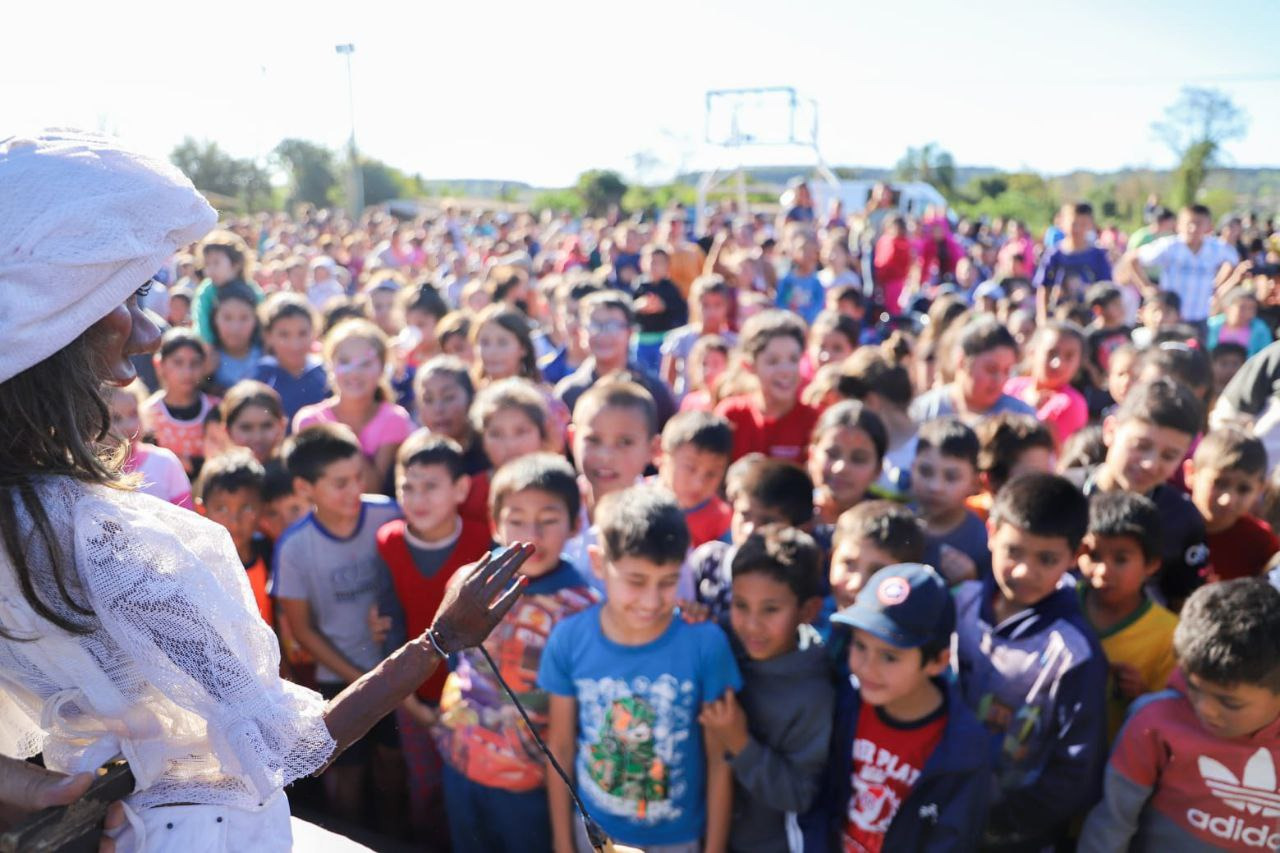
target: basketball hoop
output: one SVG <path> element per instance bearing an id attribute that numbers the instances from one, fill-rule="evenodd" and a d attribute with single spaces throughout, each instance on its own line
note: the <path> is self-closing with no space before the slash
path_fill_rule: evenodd
<path id="1" fill-rule="evenodd" d="M 818 105 L 814 99 L 801 97 L 793 86 L 709 90 L 705 98 L 704 143 L 721 152 L 717 159 L 733 161 L 733 165 L 716 166 L 700 176 L 697 188 L 697 228 L 701 231 L 706 225 L 706 205 L 709 194 L 729 178 L 735 178 L 739 207 L 744 211 L 748 209 L 743 152 L 746 148 L 777 147 L 803 148 L 815 159 L 815 170 L 822 179 L 834 185 L 839 182 L 821 157 L 818 144 Z"/>

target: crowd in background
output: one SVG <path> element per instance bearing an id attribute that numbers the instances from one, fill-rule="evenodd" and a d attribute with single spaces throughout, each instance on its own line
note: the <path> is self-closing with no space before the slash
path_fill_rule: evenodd
<path id="1" fill-rule="evenodd" d="M 815 206 L 809 184 L 793 182 L 776 212 L 672 207 L 653 217 L 534 215 L 446 204 L 412 216 L 315 210 L 233 217 L 158 273 L 142 300 L 168 329 L 132 387 L 110 391 L 113 429 L 148 491 L 225 525 L 241 556 L 260 612 L 279 634 L 285 675 L 333 696 L 429 619 L 455 571 L 498 545 L 534 541 L 525 596 L 486 644 L 500 680 L 479 651 L 464 652 L 323 776 L 329 813 L 438 850 L 571 850 L 586 844 L 565 791 L 502 690 L 509 683 L 575 782 L 592 817 L 618 841 L 651 850 L 1041 849 L 1077 841 L 1083 849 L 1275 849 L 1280 840 L 1273 764 L 1280 755 L 1280 592 L 1268 585 L 1280 520 L 1280 420 L 1270 402 L 1280 383 L 1280 241 L 1271 218 L 1149 204 L 1144 226 L 1127 235 L 1082 203 L 1065 205 L 1042 234 L 1017 221 L 957 221 L 942 206 L 906 216 L 892 187 L 878 184 L 862 210 Z"/>

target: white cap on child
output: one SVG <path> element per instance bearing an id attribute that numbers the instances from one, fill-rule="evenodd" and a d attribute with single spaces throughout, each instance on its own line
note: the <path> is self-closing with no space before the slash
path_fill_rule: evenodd
<path id="1" fill-rule="evenodd" d="M 216 224 L 216 213 L 181 172 L 167 162 L 122 149 L 117 141 L 102 135 L 70 130 L 48 130 L 35 135 L 0 139 L 0 382 L 6 381 L 57 352 L 122 303 L 160 268 L 178 248 L 201 237 Z"/>

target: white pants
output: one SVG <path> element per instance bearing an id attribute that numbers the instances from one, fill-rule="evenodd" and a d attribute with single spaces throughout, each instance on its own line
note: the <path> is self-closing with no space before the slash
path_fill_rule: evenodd
<path id="1" fill-rule="evenodd" d="M 281 792 L 263 809 L 255 811 L 227 806 L 205 805 L 164 806 L 135 811 L 125 803 L 127 822 L 115 835 L 117 853 L 159 853 L 166 850 L 175 853 L 271 853 L 296 849 L 304 851 L 360 851 L 368 849 L 342 836 L 331 833 L 313 824 L 291 818 L 287 798 Z"/>

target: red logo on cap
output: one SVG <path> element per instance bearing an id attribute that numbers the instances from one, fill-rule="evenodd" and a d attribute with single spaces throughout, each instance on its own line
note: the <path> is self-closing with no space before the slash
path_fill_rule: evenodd
<path id="1" fill-rule="evenodd" d="M 882 605 L 891 606 L 900 604 L 908 598 L 910 590 L 910 583 L 905 579 L 898 576 L 886 578 L 877 588 L 877 598 Z"/>

